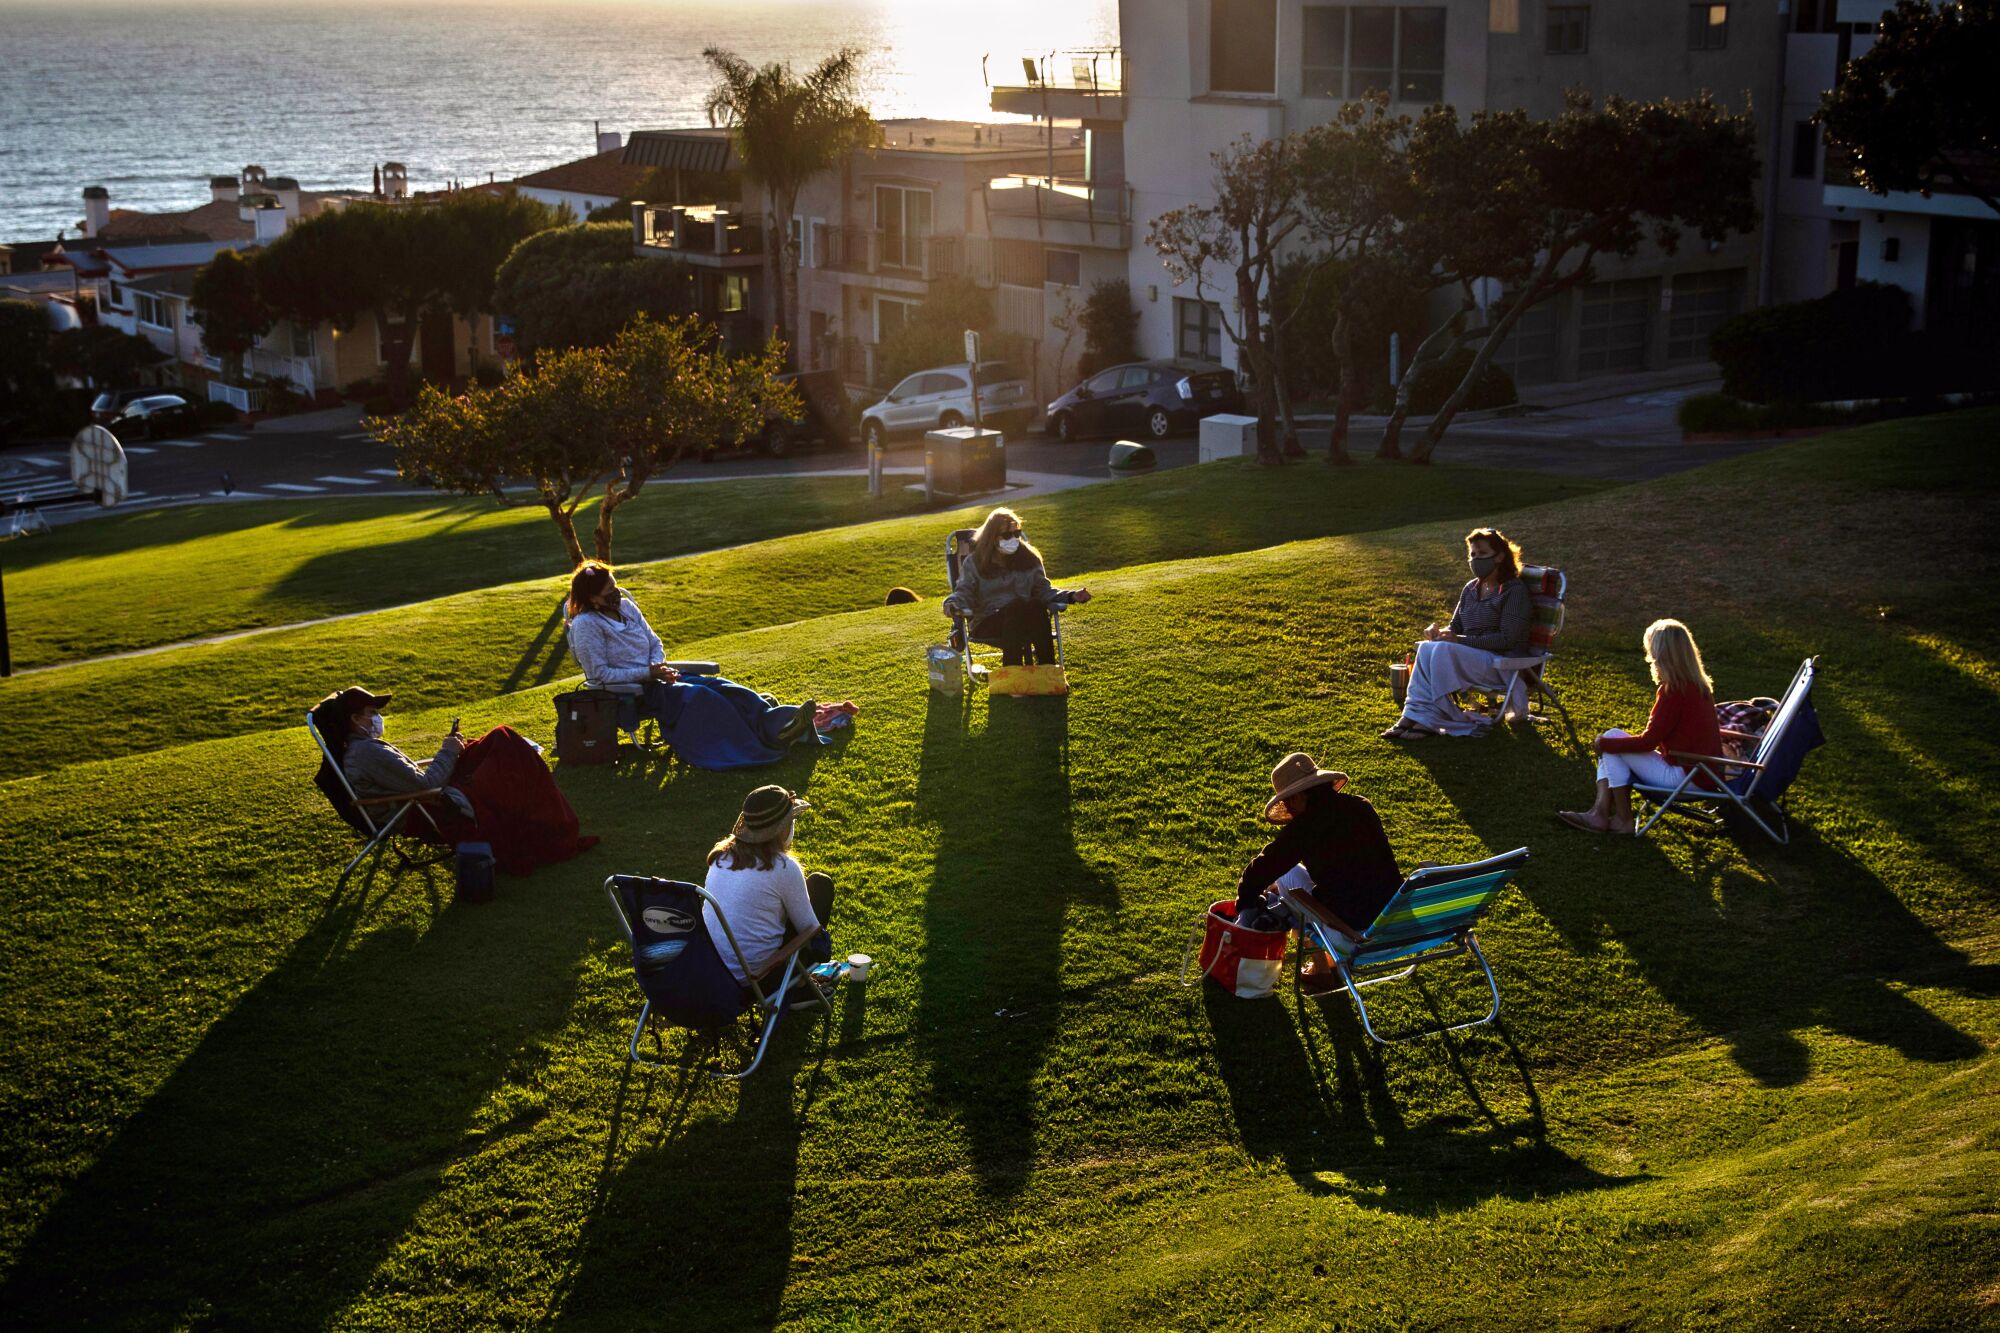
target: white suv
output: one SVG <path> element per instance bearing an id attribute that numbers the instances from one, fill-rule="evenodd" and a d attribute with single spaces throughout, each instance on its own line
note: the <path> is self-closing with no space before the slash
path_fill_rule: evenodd
<path id="1" fill-rule="evenodd" d="M 902 380 L 884 399 L 865 409 L 860 422 L 864 441 L 870 447 L 883 447 L 891 438 L 973 424 L 972 365 L 963 363 L 916 372 Z M 1009 435 L 1023 433 L 1039 413 L 1026 381 L 1012 364 L 1000 360 L 978 363 L 980 424 Z"/>

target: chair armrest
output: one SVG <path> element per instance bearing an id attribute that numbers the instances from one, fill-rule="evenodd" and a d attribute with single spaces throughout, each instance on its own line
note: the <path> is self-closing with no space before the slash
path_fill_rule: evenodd
<path id="1" fill-rule="evenodd" d="M 1740 740 L 1759 740 L 1762 736 L 1758 733 L 1748 732 L 1727 728 L 1719 728 L 1719 733 L 1726 738 Z"/>
<path id="2" fill-rule="evenodd" d="M 1497 658 L 1493 664 L 1497 670 L 1508 671 L 1530 670 L 1544 665 L 1546 658 L 1542 654 L 1507 658 Z"/>
<path id="3" fill-rule="evenodd" d="M 784 967 L 796 953 L 819 934 L 825 928 L 817 925 L 809 929 L 802 931 L 787 941 L 783 946 L 767 963 L 765 968 L 755 979 L 759 986 L 781 974 Z"/>
<path id="4" fill-rule="evenodd" d="M 1303 916 L 1307 916 L 1323 926 L 1336 931 L 1351 940 L 1359 942 L 1365 937 L 1326 910 L 1306 893 L 1280 888 L 1279 893 L 1281 901 Z"/>
<path id="5" fill-rule="evenodd" d="M 356 797 L 356 804 L 362 806 L 379 805 L 412 801 L 420 801 L 426 798 L 443 794 L 445 787 L 433 787 L 415 791 L 382 796 Z"/>
<path id="6" fill-rule="evenodd" d="M 1668 758 L 1687 763 L 1717 765 L 1742 768 L 1761 772 L 1766 766 L 1746 759 L 1739 759 L 1677 751 L 1669 751 Z"/>

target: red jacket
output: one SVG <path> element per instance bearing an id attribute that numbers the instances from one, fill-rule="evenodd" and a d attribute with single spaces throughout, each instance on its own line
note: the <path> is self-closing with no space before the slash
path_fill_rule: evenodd
<path id="1" fill-rule="evenodd" d="M 1711 695 L 1697 687 L 1672 688 L 1662 685 L 1658 690 L 1646 727 L 1642 733 L 1624 737 L 1601 737 L 1597 744 L 1601 753 L 1636 753 L 1652 749 L 1685 770 L 1693 765 L 1675 758 L 1668 751 L 1675 751 L 1710 756 L 1722 756 L 1722 740 Z"/>

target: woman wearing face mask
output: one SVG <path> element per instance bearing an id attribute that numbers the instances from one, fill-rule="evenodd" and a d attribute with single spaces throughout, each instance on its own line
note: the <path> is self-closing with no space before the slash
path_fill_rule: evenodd
<path id="1" fill-rule="evenodd" d="M 1064 591 L 1051 586 L 1040 553 L 1025 540 L 1020 519 L 1011 509 L 997 508 L 989 514 L 973 537 L 971 556 L 960 563 L 956 584 L 943 606 L 946 615 L 962 615 L 970 619 L 970 639 L 1001 646 L 1004 665 L 1055 664 L 1056 654 L 1049 612 L 1052 608 L 1089 602 L 1091 595 L 1086 588 Z"/>
<path id="2" fill-rule="evenodd" d="M 1386 739 L 1417 740 L 1434 734 L 1469 735 L 1483 730 L 1487 723 L 1457 707 L 1451 699 L 1452 692 L 1470 688 L 1505 690 L 1511 682 L 1495 665 L 1499 659 L 1524 655 L 1528 648 L 1533 601 L 1521 577 L 1521 549 L 1495 528 L 1480 528 L 1469 533 L 1465 540 L 1471 579 L 1464 586 L 1453 615 L 1443 628 L 1431 623 L 1416 647 L 1403 711 L 1396 723 L 1380 734 Z"/>
<path id="3" fill-rule="evenodd" d="M 348 784 L 359 797 L 395 796 L 442 788 L 441 796 L 424 806 L 443 841 L 455 846 L 469 841 L 491 844 L 498 871 L 523 876 L 539 866 L 566 860 L 595 845 L 598 838 L 579 836 L 577 818 L 552 778 L 536 747 L 510 728 L 500 725 L 468 744 L 455 721 L 435 756 L 421 765 L 384 739 L 383 709 L 392 699 L 355 686 L 328 697 L 314 711 L 315 724 L 336 753 Z M 419 821 L 410 831 L 430 825 Z"/>
<path id="4" fill-rule="evenodd" d="M 811 699 L 798 706 L 781 705 L 766 696 L 718 676 L 681 675 L 665 662 L 663 645 L 636 604 L 617 584 L 611 568 L 599 561 L 586 561 L 572 575 L 567 607 L 569 643 L 591 687 L 627 696 L 620 722 L 630 728 L 645 716 L 657 720 L 663 740 L 688 764 L 705 769 L 724 769 L 770 763 L 782 759 L 793 742 L 817 737 L 816 726 L 832 727 L 834 715 L 859 711 L 851 701 L 820 707 Z"/>

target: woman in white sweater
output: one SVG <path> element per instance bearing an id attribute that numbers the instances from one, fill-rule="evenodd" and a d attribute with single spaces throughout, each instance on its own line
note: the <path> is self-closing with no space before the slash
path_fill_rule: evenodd
<path id="1" fill-rule="evenodd" d="M 568 605 L 568 638 L 589 686 L 628 696 L 620 721 L 631 726 L 646 716 L 658 721 L 663 738 L 685 762 L 700 768 L 721 769 L 769 763 L 780 759 L 793 743 L 815 734 L 815 701 L 796 706 L 776 704 L 771 698 L 718 676 L 682 676 L 665 662 L 664 647 L 635 602 L 620 589 L 608 564 L 588 560 L 572 575 Z"/>
<path id="2" fill-rule="evenodd" d="M 783 787 L 768 784 L 749 793 L 730 834 L 711 849 L 704 888 L 720 905 L 736 944 L 733 950 L 712 907 L 703 906 L 708 931 L 724 961 L 740 983 L 762 976 L 791 937 L 817 926 L 818 934 L 800 949 L 803 964 L 830 961 L 832 945 L 826 927 L 832 905 L 834 882 L 825 874 L 806 875 L 791 851 L 797 812 L 810 804 Z"/>

